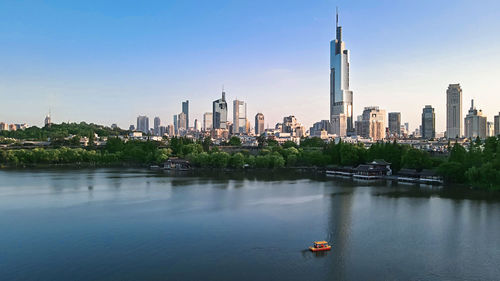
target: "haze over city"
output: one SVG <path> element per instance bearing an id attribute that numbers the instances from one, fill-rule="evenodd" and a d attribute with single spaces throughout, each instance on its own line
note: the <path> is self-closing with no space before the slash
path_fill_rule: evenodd
<path id="1" fill-rule="evenodd" d="M 307 127 L 320 120 L 329 118 L 329 41 L 335 38 L 335 6 L 339 6 L 343 37 L 351 53 L 350 87 L 354 94 L 354 116 L 360 115 L 364 106 L 376 105 L 386 110 L 402 112 L 402 122 L 409 122 L 411 130 L 420 125 L 422 108 L 429 103 L 436 109 L 436 131 L 441 132 L 446 129 L 446 91 L 448 84 L 460 83 L 463 90 L 463 111 L 466 112 L 473 97 L 477 106 L 490 120 L 499 112 L 500 88 L 498 84 L 500 55 L 494 48 L 500 45 L 498 12 L 500 5 L 497 1 L 454 1 L 451 7 L 448 1 L 321 1 L 313 4 L 309 1 L 255 1 L 248 3 L 225 1 L 159 1 L 141 5 L 132 2 L 110 3 L 83 1 L 79 3 L 59 1 L 42 2 L 17 1 L 0 3 L 0 93 L 2 97 L 0 119 L 9 123 L 22 122 L 43 126 L 43 118 L 51 108 L 54 122 L 91 122 L 108 125 L 115 123 L 124 128 L 135 123 L 137 115 L 159 116 L 164 124 L 172 123 L 172 115 L 179 113 L 182 100 L 190 100 L 191 120 L 202 120 L 202 113 L 211 111 L 212 100 L 219 99 L 223 84 L 229 101 L 237 98 L 247 102 L 249 118 L 262 111 L 271 127 L 285 116 L 294 115 Z"/>

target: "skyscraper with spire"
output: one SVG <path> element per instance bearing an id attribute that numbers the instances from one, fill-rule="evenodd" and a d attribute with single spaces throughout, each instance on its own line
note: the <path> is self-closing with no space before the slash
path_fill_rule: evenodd
<path id="1" fill-rule="evenodd" d="M 339 17 L 337 9 L 336 18 L 336 39 L 330 42 L 330 111 L 331 133 L 340 136 L 345 136 L 354 131 L 353 124 L 353 92 L 349 90 L 349 51 L 345 48 L 345 44 L 342 40 L 342 28 L 339 24 Z"/>

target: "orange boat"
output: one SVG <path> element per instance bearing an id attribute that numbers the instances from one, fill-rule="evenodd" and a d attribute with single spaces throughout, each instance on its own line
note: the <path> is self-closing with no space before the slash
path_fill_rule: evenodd
<path id="1" fill-rule="evenodd" d="M 314 245 L 308 248 L 313 252 L 320 251 L 327 251 L 331 250 L 331 246 L 327 244 L 329 243 L 325 241 L 314 241 Z"/>

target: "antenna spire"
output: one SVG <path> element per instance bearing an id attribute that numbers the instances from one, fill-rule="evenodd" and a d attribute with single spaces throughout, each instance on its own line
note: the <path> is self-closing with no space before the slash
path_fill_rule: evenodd
<path id="1" fill-rule="evenodd" d="M 336 27 L 340 26 L 339 25 L 339 20 L 338 5 L 336 8 Z"/>

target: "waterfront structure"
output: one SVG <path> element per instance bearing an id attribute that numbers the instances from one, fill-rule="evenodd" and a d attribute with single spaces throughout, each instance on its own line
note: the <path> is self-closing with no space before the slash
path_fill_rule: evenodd
<path id="1" fill-rule="evenodd" d="M 436 137 L 435 128 L 435 112 L 434 108 L 430 105 L 426 105 L 423 109 L 422 116 L 422 120 L 421 131 L 420 133 L 422 138 L 427 139 L 433 139 Z"/>
<path id="2" fill-rule="evenodd" d="M 137 119 L 137 127 L 136 125 L 137 131 L 140 131 L 146 134 L 148 134 L 149 130 L 149 118 L 146 116 L 138 116 Z"/>
<path id="3" fill-rule="evenodd" d="M 205 112 L 203 116 L 203 129 L 204 131 L 208 131 L 212 129 L 213 125 L 212 126 L 213 117 L 213 113 L 209 112 Z"/>
<path id="4" fill-rule="evenodd" d="M 483 116 L 482 110 L 477 110 L 474 105 L 474 101 L 472 98 L 471 102 L 471 106 L 465 118 L 464 126 L 465 130 L 465 137 L 472 139 L 478 137 L 482 139 L 486 138 L 487 132 L 487 120 L 486 116 Z"/>
<path id="5" fill-rule="evenodd" d="M 178 115 L 174 115 L 173 118 L 173 119 L 174 135 L 178 135 L 179 130 L 178 127 Z"/>
<path id="6" fill-rule="evenodd" d="M 235 134 L 245 134 L 247 130 L 246 126 L 247 116 L 247 106 L 245 102 L 238 100 L 234 100 L 233 103 L 233 128 L 232 133 Z"/>
<path id="7" fill-rule="evenodd" d="M 264 115 L 261 113 L 257 113 L 255 117 L 255 134 L 256 136 L 260 136 L 263 132 L 264 134 L 265 127 L 264 129 L 265 124 L 264 126 L 265 119 L 264 121 Z"/>
<path id="8" fill-rule="evenodd" d="M 389 134 L 392 136 L 399 137 L 401 134 L 401 113 L 399 112 L 391 112 L 389 113 L 388 114 L 389 130 Z"/>
<path id="9" fill-rule="evenodd" d="M 362 115 L 361 120 L 356 122 L 356 133 L 360 136 L 364 138 L 370 138 L 375 141 L 383 140 L 386 136 L 385 132 L 386 122 L 386 111 L 381 109 L 377 106 L 371 106 L 369 107 L 365 107 Z"/>
<path id="10" fill-rule="evenodd" d="M 500 135 L 500 111 L 499 114 L 495 116 L 494 117 L 494 135 L 496 136 Z"/>
<path id="11" fill-rule="evenodd" d="M 447 120 L 446 131 L 446 136 L 448 139 L 455 138 L 460 138 L 462 135 L 462 90 L 459 84 L 450 84 L 447 90 L 446 95 L 447 96 L 446 103 L 447 108 L 446 115 Z"/>
<path id="12" fill-rule="evenodd" d="M 350 64 L 349 51 L 345 48 L 345 44 L 342 40 L 342 28 L 339 24 L 339 17 L 337 12 L 336 19 L 336 39 L 330 42 L 330 111 L 331 133 L 340 136 L 346 136 L 348 133 L 353 132 L 353 93 L 349 88 L 349 70 Z"/>
<path id="13" fill-rule="evenodd" d="M 182 111 L 186 116 L 186 129 L 189 129 L 189 124 L 190 126 L 189 119 L 189 100 L 184 101 L 186 102 L 182 102 Z"/>
<path id="14" fill-rule="evenodd" d="M 219 99 L 213 102 L 213 120 L 212 124 L 214 129 L 227 129 L 227 103 L 225 97 L 225 93 L 223 90 L 221 99 Z"/>
<path id="15" fill-rule="evenodd" d="M 162 134 L 160 134 L 160 129 L 161 121 L 159 117 L 155 117 L 154 120 L 154 135 L 158 136 Z"/>

